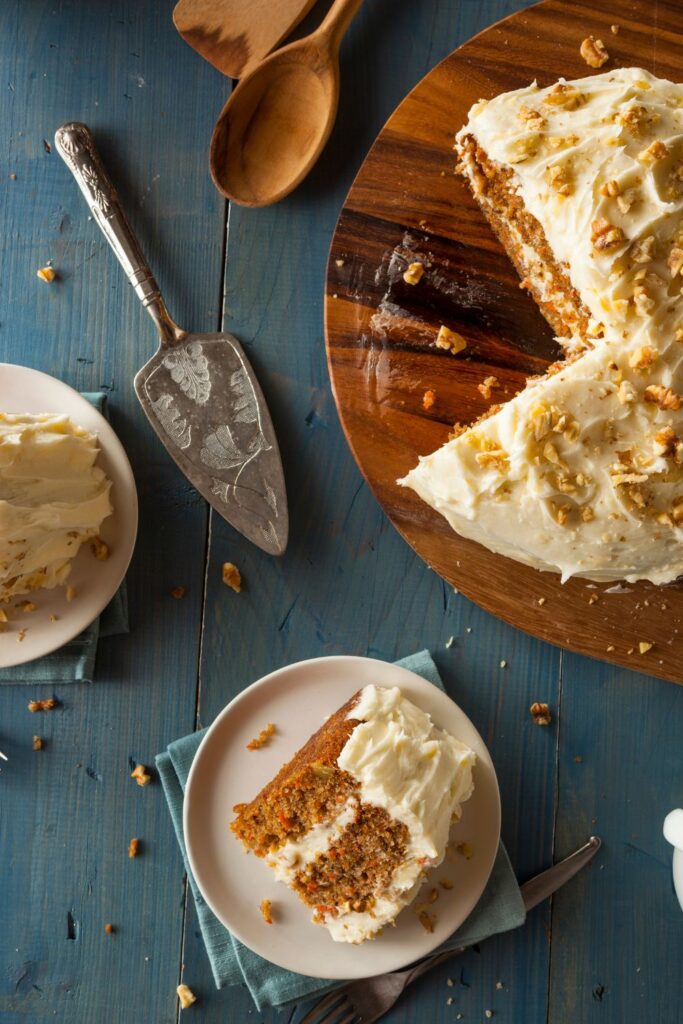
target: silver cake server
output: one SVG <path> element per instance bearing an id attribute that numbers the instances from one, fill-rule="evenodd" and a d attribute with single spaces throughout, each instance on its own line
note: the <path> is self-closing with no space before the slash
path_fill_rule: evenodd
<path id="1" fill-rule="evenodd" d="M 141 301 L 153 319 L 160 337 L 160 348 L 135 376 L 134 388 L 146 414 L 166 449 L 195 487 L 224 519 L 267 553 L 283 554 L 289 537 L 286 491 L 278 445 L 262 391 L 238 340 L 228 333 L 195 334 L 184 331 L 173 321 L 100 158 L 88 127 L 81 123 L 67 123 L 55 133 L 55 147 L 75 177 L 93 217 L 112 248 Z"/>

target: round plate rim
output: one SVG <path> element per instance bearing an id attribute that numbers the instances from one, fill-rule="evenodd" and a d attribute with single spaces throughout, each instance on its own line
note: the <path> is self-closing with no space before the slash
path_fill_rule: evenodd
<path id="1" fill-rule="evenodd" d="M 260 678 L 238 693 L 218 714 L 205 733 L 195 754 L 189 771 L 183 799 L 182 827 L 189 869 L 203 898 L 217 919 L 244 945 L 277 966 L 314 977 L 341 979 L 370 977 L 378 972 L 372 969 L 372 957 L 367 958 L 368 967 L 351 975 L 347 972 L 339 974 L 328 969 L 322 974 L 313 964 L 303 972 L 291 964 L 272 957 L 266 949 L 257 949 L 235 920 L 228 921 L 211 896 L 210 887 L 206 886 L 193 849 L 201 842 L 200 836 L 195 837 L 192 817 L 194 798 L 193 793 L 201 778 L 202 759 L 209 749 L 214 735 L 218 734 L 226 721 L 243 702 L 248 701 L 255 691 L 268 688 L 286 675 L 290 675 L 307 666 L 340 663 L 351 666 L 360 663 L 383 666 L 406 674 L 418 683 L 419 687 L 430 687 L 454 707 L 455 711 L 465 719 L 480 747 L 478 758 L 484 762 L 493 784 L 493 805 L 490 809 L 495 817 L 495 842 L 487 853 L 481 885 L 477 887 L 476 894 L 463 902 L 465 913 L 452 928 L 456 931 L 472 912 L 482 895 L 492 872 L 500 840 L 501 824 L 501 809 L 500 790 L 494 763 L 486 744 L 469 717 L 448 693 L 413 671 L 401 665 L 363 656 L 349 655 L 331 655 L 301 660 L 281 667 Z M 391 969 L 396 971 L 417 959 L 408 952 Z M 444 939 L 437 937 L 430 947 L 428 940 L 417 956 L 427 955 Z M 373 942 L 355 948 L 363 949 L 372 948 Z"/>
<path id="2" fill-rule="evenodd" d="M 116 473 L 123 495 L 119 495 L 117 503 L 121 507 L 125 501 L 125 515 L 119 514 L 120 522 L 129 525 L 120 538 L 125 545 L 125 554 L 119 561 L 119 571 L 112 577 L 110 585 L 101 591 L 97 599 L 88 604 L 88 614 L 79 616 L 77 603 L 71 605 L 73 625 L 51 640 L 49 630 L 43 630 L 44 641 L 36 649 L 32 647 L 27 658 L 23 653 L 25 649 L 18 645 L 4 649 L 0 648 L 0 668 L 12 668 L 42 658 L 67 644 L 91 625 L 109 603 L 120 586 L 128 570 L 136 544 L 138 525 L 138 498 L 134 475 L 126 451 L 110 423 L 83 395 L 60 379 L 44 371 L 20 364 L 0 362 L 0 374 L 11 372 L 37 379 L 37 383 L 48 381 L 51 388 L 56 386 L 65 393 L 67 408 L 56 408 L 53 412 L 67 415 L 72 419 L 77 418 L 79 409 L 97 423 L 98 443 L 104 455 L 116 462 Z M 111 518 L 117 517 L 117 510 L 115 506 Z M 43 408 L 42 412 L 51 412 L 50 408 Z"/>

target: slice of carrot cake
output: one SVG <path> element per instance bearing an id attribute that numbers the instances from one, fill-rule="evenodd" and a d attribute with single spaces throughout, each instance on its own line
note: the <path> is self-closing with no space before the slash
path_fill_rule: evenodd
<path id="1" fill-rule="evenodd" d="M 402 480 L 445 517 L 456 531 L 510 557 L 542 569 L 599 580 L 646 579 L 662 584 L 683 573 L 683 382 L 680 375 L 683 356 L 683 86 L 656 78 L 640 68 L 622 69 L 541 89 L 537 84 L 475 104 L 456 140 L 460 166 L 481 208 L 568 353 L 567 361 L 555 365 L 503 408 L 430 455 Z"/>
<path id="2" fill-rule="evenodd" d="M 250 803 L 237 805 L 231 828 L 248 850 L 265 859 L 268 865 L 313 911 L 313 921 L 325 925 L 335 941 L 359 943 L 374 936 L 415 898 L 427 870 L 443 861 L 451 821 L 460 817 L 460 805 L 472 795 L 475 754 L 451 735 L 436 728 L 428 715 L 401 694 L 399 688 L 380 688 L 369 684 L 336 711 Z"/>

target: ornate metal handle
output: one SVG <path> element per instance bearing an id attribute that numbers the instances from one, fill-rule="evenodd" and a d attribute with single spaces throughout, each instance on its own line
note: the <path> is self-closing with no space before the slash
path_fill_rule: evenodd
<path id="1" fill-rule="evenodd" d="M 58 152 L 73 174 L 85 198 L 92 215 L 117 257 L 140 300 L 155 322 L 163 345 L 171 345 L 183 339 L 187 335 L 173 320 L 168 312 L 155 279 L 120 203 L 115 189 L 104 167 L 89 128 L 83 123 L 74 122 L 62 125 L 55 133 L 55 144 Z"/>

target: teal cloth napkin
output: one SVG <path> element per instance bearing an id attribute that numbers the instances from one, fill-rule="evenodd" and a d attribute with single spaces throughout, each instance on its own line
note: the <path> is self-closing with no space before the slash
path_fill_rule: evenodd
<path id="1" fill-rule="evenodd" d="M 346 983 L 310 977 L 285 970 L 268 962 L 235 939 L 214 915 L 205 902 L 189 869 L 183 837 L 183 795 L 192 761 L 204 734 L 204 730 L 171 743 L 166 751 L 157 756 L 156 762 L 195 902 L 202 934 L 217 988 L 245 983 L 259 1011 L 267 1007 L 281 1007 L 321 995 Z M 464 924 L 435 952 L 453 949 L 479 942 L 490 936 L 519 926 L 525 921 L 525 911 L 519 887 L 504 847 L 500 844 L 491 877 L 479 902 Z M 445 689 L 429 651 L 422 651 L 397 663 L 418 674 L 440 688 Z"/>
<path id="2" fill-rule="evenodd" d="M 129 629 L 126 585 L 125 580 L 108 605 L 91 625 L 78 636 L 58 650 L 36 660 L 14 667 L 0 669 L 0 684 L 57 684 L 75 682 L 91 682 L 94 676 L 95 663 L 99 638 L 128 633 Z M 92 403 L 99 412 L 106 416 L 106 396 L 103 392 L 83 393 L 83 397 Z"/>

